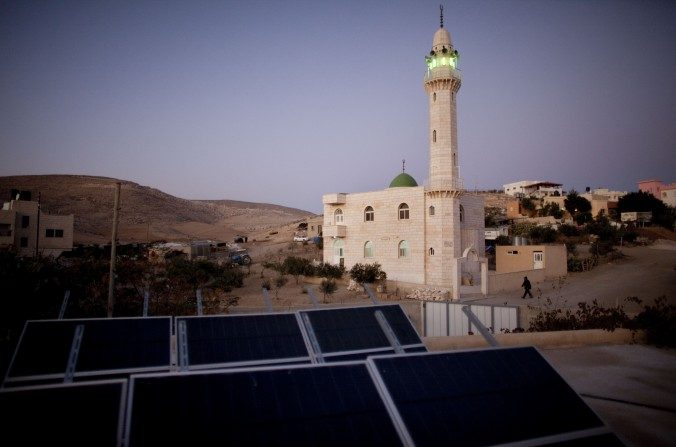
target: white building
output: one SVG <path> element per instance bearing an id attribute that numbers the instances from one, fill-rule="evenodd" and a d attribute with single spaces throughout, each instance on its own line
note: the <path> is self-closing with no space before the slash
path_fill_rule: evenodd
<path id="1" fill-rule="evenodd" d="M 348 269 L 356 263 L 380 263 L 389 280 L 394 280 L 403 287 L 425 285 L 448 288 L 455 299 L 462 293 L 481 292 L 482 277 L 486 278 L 486 262 L 484 255 L 484 210 L 483 197 L 466 193 L 459 176 L 459 160 L 457 130 L 456 99 L 461 85 L 461 77 L 457 65 L 459 56 L 443 23 L 434 35 L 431 52 L 425 58 L 427 65 L 424 81 L 429 107 L 429 182 L 420 186 L 413 177 L 404 172 L 394 178 L 387 189 L 360 193 L 333 193 L 323 195 L 324 213 L 324 261 L 345 265 Z"/>
<path id="2" fill-rule="evenodd" d="M 528 197 L 533 196 L 537 197 L 556 196 L 561 196 L 563 193 L 562 184 L 539 180 L 524 180 L 516 182 L 503 185 L 503 189 L 505 194 L 517 197 Z"/>

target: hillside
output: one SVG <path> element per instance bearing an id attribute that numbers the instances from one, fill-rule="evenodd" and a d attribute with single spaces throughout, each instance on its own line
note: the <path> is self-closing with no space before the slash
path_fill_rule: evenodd
<path id="1" fill-rule="evenodd" d="M 115 182 L 122 182 L 119 238 L 121 242 L 199 239 L 230 240 L 234 235 L 273 228 L 314 215 L 302 210 L 269 204 L 243 202 L 231 200 L 188 200 L 172 196 L 159 190 L 132 182 L 103 177 L 75 175 L 38 175 L 34 176 L 14 176 L 0 177 L 0 198 L 8 201 L 10 189 L 32 190 L 35 201 L 40 191 L 43 211 L 53 214 L 75 214 L 75 243 L 104 243 L 109 240 L 111 232 Z"/>

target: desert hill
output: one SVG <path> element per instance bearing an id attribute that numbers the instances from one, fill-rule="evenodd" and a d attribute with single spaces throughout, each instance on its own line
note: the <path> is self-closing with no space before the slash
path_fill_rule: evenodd
<path id="1" fill-rule="evenodd" d="M 115 182 L 121 181 L 121 205 L 119 231 L 120 242 L 200 239 L 229 240 L 236 234 L 243 234 L 277 227 L 313 216 L 310 212 L 277 205 L 226 200 L 187 200 L 170 195 L 159 190 L 132 182 L 104 177 L 77 175 L 0 176 L 0 199 L 9 200 L 11 188 L 32 191 L 34 201 L 40 191 L 42 211 L 52 214 L 75 214 L 75 243 L 106 243 L 111 235 Z"/>

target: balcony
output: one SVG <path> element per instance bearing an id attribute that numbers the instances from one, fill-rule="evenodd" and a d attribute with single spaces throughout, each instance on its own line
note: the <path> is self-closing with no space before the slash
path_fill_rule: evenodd
<path id="1" fill-rule="evenodd" d="M 425 74 L 424 81 L 426 82 L 435 80 L 440 79 L 449 79 L 454 78 L 461 81 L 461 75 L 460 71 L 449 66 L 440 66 L 432 69 L 428 69 Z"/>
<path id="2" fill-rule="evenodd" d="M 323 197 L 323 204 L 332 205 L 342 205 L 346 203 L 346 193 L 333 193 L 329 194 L 325 194 Z"/>
<path id="3" fill-rule="evenodd" d="M 327 225 L 323 227 L 323 237 L 346 238 L 347 229 L 345 225 Z"/>

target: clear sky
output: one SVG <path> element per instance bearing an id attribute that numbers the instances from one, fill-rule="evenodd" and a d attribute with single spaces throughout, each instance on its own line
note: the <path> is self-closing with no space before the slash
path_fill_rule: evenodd
<path id="1" fill-rule="evenodd" d="M 65 173 L 108 176 L 134 181 L 188 199 L 229 199 L 274 203 L 320 212 L 322 193 L 370 191 L 385 188 L 406 159 L 407 170 L 421 184 L 426 181 L 428 161 L 427 102 L 422 84 L 427 54 L 439 24 L 438 1 L 78 1 L 0 1 L 0 175 Z M 460 174 L 467 188 L 493 189 L 511 181 L 538 179 L 564 183 L 564 189 L 592 187 L 635 190 L 637 179 L 676 181 L 676 1 L 477 1 L 445 2 L 445 24 L 460 55 L 463 83 L 458 97 Z"/>

